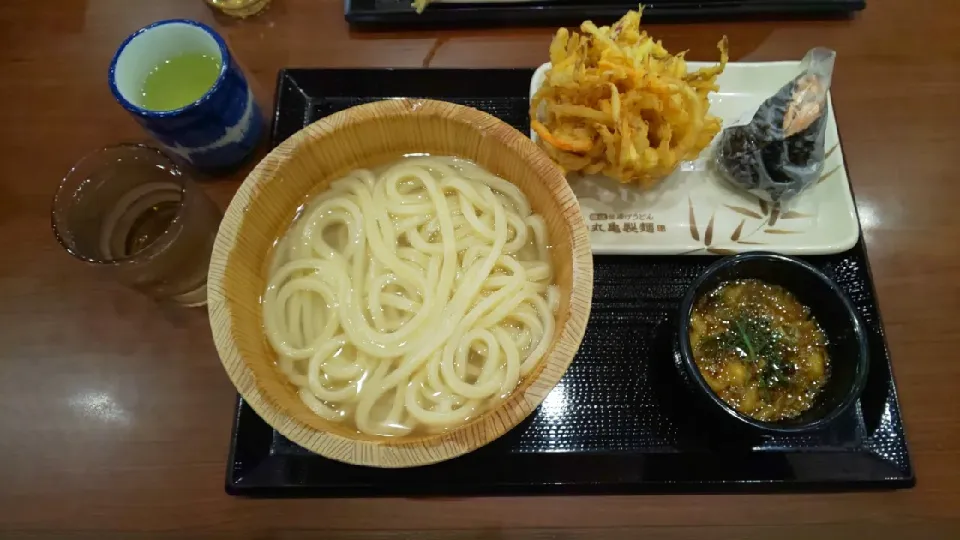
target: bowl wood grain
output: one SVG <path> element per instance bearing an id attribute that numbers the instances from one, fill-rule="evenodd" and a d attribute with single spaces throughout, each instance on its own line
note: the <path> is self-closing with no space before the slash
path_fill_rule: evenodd
<path id="1" fill-rule="evenodd" d="M 593 283 L 593 265 L 587 229 L 575 197 L 558 167 L 524 135 L 492 116 L 471 108 L 439 101 L 395 99 L 354 107 L 320 120 L 299 131 L 270 152 L 246 178 L 227 209 L 215 243 L 208 276 L 208 313 L 215 343 L 227 375 L 250 406 L 274 429 L 297 444 L 323 456 L 352 464 L 381 467 L 404 467 L 430 464 L 462 455 L 496 439 L 525 419 L 557 384 L 578 350 L 590 312 Z M 371 437 L 317 416 L 300 400 L 295 388 L 276 366 L 276 356 L 264 337 L 260 298 L 266 286 L 266 269 L 274 241 L 286 230 L 301 203 L 353 169 L 372 167 L 412 153 L 459 156 L 471 160 L 518 186 L 548 225 L 560 297 L 555 338 L 542 362 L 502 403 L 464 425 L 440 434 L 395 438 Z"/>

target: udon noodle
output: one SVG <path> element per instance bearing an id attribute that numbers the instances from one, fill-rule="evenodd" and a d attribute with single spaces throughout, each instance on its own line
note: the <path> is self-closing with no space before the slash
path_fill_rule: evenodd
<path id="1" fill-rule="evenodd" d="M 555 311 L 558 303 L 545 220 L 533 212 L 524 194 L 514 185 L 467 161 L 445 157 L 406 157 L 378 171 L 358 170 L 331 184 L 329 189 L 310 199 L 277 244 L 262 302 L 266 337 L 278 356 L 278 365 L 310 409 L 327 420 L 347 423 L 363 434 L 401 437 L 414 431 L 435 432 L 461 425 L 509 395 L 547 353 L 555 331 Z"/>

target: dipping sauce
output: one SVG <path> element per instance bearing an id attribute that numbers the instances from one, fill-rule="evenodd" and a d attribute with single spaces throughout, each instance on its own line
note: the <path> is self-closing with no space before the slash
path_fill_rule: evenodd
<path id="1" fill-rule="evenodd" d="M 691 315 L 689 337 L 695 361 L 702 375 L 713 391 L 729 405 L 741 413 L 758 420 L 772 422 L 795 417 L 809 409 L 829 376 L 829 362 L 826 337 L 808 308 L 799 302 L 794 295 L 782 287 L 752 279 L 725 282 L 698 300 Z"/>

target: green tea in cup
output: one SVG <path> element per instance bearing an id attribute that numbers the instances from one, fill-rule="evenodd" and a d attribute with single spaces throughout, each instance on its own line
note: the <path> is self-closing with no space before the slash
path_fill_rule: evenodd
<path id="1" fill-rule="evenodd" d="M 172 19 L 153 23 L 130 35 L 120 46 L 111 63 L 108 73 L 108 81 L 115 99 L 168 151 L 202 172 L 213 175 L 232 172 L 255 151 L 263 130 L 264 119 L 243 73 L 222 36 L 204 23 L 184 19 Z"/>
<path id="2" fill-rule="evenodd" d="M 167 111 L 182 108 L 201 98 L 216 82 L 222 67 L 219 58 L 199 52 L 187 52 L 163 60 L 149 71 L 143 84 L 141 104 L 144 108 L 157 111 Z"/>

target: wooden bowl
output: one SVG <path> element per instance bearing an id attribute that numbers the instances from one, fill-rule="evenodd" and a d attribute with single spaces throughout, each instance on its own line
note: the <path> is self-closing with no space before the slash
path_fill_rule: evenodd
<path id="1" fill-rule="evenodd" d="M 354 107 L 318 121 L 295 134 L 269 153 L 246 178 L 226 211 L 215 242 L 208 275 L 208 311 L 215 343 L 225 371 L 245 400 L 269 425 L 293 442 L 322 456 L 353 464 L 381 467 L 405 467 L 429 464 L 459 456 L 496 439 L 525 419 L 558 383 L 579 348 L 590 311 L 593 282 L 593 265 L 587 230 L 576 199 L 559 168 L 524 135 L 490 115 L 471 108 L 438 101 L 395 99 Z M 410 153 L 459 156 L 473 161 L 518 186 L 528 198 L 534 211 L 545 217 L 553 249 L 556 283 L 561 292 L 555 339 L 539 366 L 502 403 L 462 426 L 439 434 L 394 438 L 365 436 L 346 426 L 321 419 L 302 402 L 294 387 L 276 365 L 276 356 L 264 336 L 260 298 L 265 289 L 267 259 L 274 241 L 286 230 L 296 210 L 308 195 L 317 193 L 353 169 L 376 166 Z"/>

